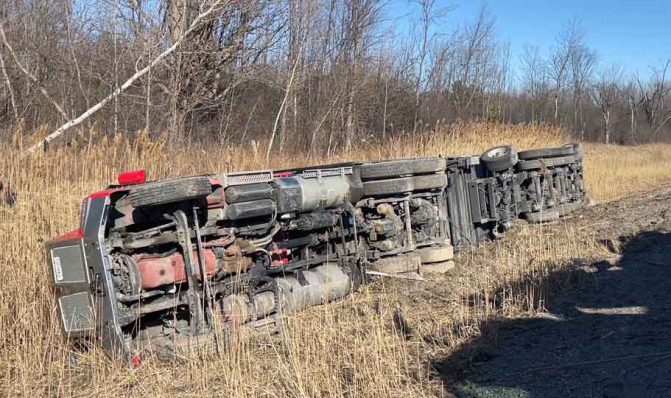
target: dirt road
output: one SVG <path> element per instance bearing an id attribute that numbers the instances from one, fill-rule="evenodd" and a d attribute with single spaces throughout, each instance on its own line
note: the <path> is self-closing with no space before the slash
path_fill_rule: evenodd
<path id="1" fill-rule="evenodd" d="M 671 397 L 671 187 L 667 186 L 653 192 L 582 210 L 552 228 L 569 228 L 576 234 L 575 238 L 603 244 L 604 249 L 601 261 L 586 261 L 577 254 L 573 266 L 548 275 L 547 280 L 573 280 L 548 296 L 545 312 L 532 317 L 486 320 L 481 324 L 482 335 L 448 356 L 436 359 L 433 365 L 437 376 L 443 380 L 447 391 L 461 397 Z"/>

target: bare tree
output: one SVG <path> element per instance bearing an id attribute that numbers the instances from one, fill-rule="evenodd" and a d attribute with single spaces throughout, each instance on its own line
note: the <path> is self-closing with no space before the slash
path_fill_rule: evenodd
<path id="1" fill-rule="evenodd" d="M 0 69 L 2 72 L 9 95 L 10 104 L 12 109 L 13 114 L 15 121 L 19 117 L 14 94 L 10 78 L 9 78 L 2 53 L 0 51 Z"/>
<path id="2" fill-rule="evenodd" d="M 574 53 L 581 43 L 584 33 L 576 20 L 572 20 L 566 27 L 557 37 L 557 45 L 551 54 L 548 67 L 549 73 L 554 85 L 554 115 L 553 119 L 556 124 L 560 122 L 560 107 L 563 101 L 564 91 L 569 80 L 571 69 L 571 62 Z"/>
<path id="3" fill-rule="evenodd" d="M 580 138 L 637 143 L 671 138 L 671 106 L 669 102 L 668 63 L 654 67 L 650 77 L 623 82 L 594 75 L 599 63 L 595 51 L 587 46 L 583 29 L 574 20 L 565 27 L 547 56 L 542 48 L 527 46 L 520 55 L 520 70 L 510 66 L 511 48 L 498 37 L 494 18 L 484 6 L 473 21 L 451 27 L 437 26 L 447 10 L 436 0 L 410 0 L 414 11 L 394 19 L 386 19 L 387 3 L 380 0 L 151 0 L 96 0 L 74 3 L 70 0 L 0 2 L 0 130 L 11 131 L 20 121 L 27 132 L 41 125 L 54 129 L 48 141 L 74 126 L 82 126 L 66 140 L 88 140 L 89 145 L 99 136 L 113 132 L 170 131 L 175 139 L 170 142 L 216 139 L 221 144 L 270 141 L 266 153 L 307 150 L 312 155 L 350 149 L 363 139 L 386 139 L 391 135 L 420 132 L 425 127 L 474 120 L 552 123 L 563 126 Z M 186 35 L 196 18 L 215 2 L 220 5 Z M 398 31 L 399 20 L 411 22 L 410 35 Z"/>
<path id="4" fill-rule="evenodd" d="M 452 87 L 452 94 L 458 117 L 462 119 L 468 119 L 471 108 L 478 95 L 483 94 L 487 87 L 496 76 L 498 54 L 494 34 L 494 21 L 487 8 L 483 5 L 474 24 L 466 27 L 461 35 L 462 42 L 459 49 L 456 77 Z"/>
<path id="5" fill-rule="evenodd" d="M 432 40 L 430 36 L 430 31 L 432 27 L 439 19 L 443 18 L 450 9 L 446 7 L 440 8 L 436 8 L 436 0 L 412 0 L 418 7 L 420 11 L 419 22 L 419 32 L 417 39 L 417 68 L 415 82 L 414 86 L 415 90 L 415 101 L 413 121 L 413 132 L 416 132 L 421 102 L 421 95 L 424 90 L 423 83 L 425 79 L 425 72 L 428 55 Z"/>
<path id="6" fill-rule="evenodd" d="M 603 139 L 606 144 L 610 144 L 611 135 L 612 113 L 620 92 L 618 85 L 621 79 L 622 71 L 617 67 L 610 67 L 602 73 L 599 81 L 594 85 L 593 92 L 593 98 L 599 109 L 603 120 Z"/>
<path id="7" fill-rule="evenodd" d="M 67 119 L 68 115 L 60 104 L 55 101 L 43 85 L 40 84 L 39 79 L 24 66 L 8 41 L 6 37 L 3 25 L 0 22 L 0 38 L 14 60 L 14 61 L 17 66 L 30 81 L 34 84 L 37 89 L 53 106 L 63 117 Z"/>
<path id="8" fill-rule="evenodd" d="M 638 109 L 644 100 L 636 82 L 640 79 L 636 76 L 621 86 L 620 92 L 627 104 L 628 112 L 629 126 L 628 143 L 635 145 L 638 143 L 637 132 L 637 121 Z"/>
<path id="9" fill-rule="evenodd" d="M 642 103 L 646 118 L 651 128 L 652 140 L 656 142 L 658 133 L 671 119 L 671 109 L 668 109 L 665 102 L 667 97 L 671 91 L 671 87 L 667 81 L 666 74 L 670 64 L 671 60 L 667 60 L 661 67 L 654 67 L 650 83 L 646 87 L 639 81 L 639 87 L 643 94 L 643 99 Z"/>
<path id="10" fill-rule="evenodd" d="M 217 8 L 221 6 L 221 1 L 214 1 L 197 16 L 179 39 L 168 48 L 151 61 L 147 66 L 134 74 L 129 79 L 101 101 L 86 111 L 76 118 L 69 121 L 44 138 L 44 140 L 30 147 L 27 151 L 32 152 L 44 147 L 51 141 L 57 138 L 70 128 L 79 124 L 85 120 L 115 98 L 122 92 L 128 88 L 137 80 L 149 71 L 152 67 L 156 65 L 173 52 L 185 39 L 190 34 L 198 27 L 200 23 L 208 18 Z M 0 25 L 0 34 L 4 39 L 4 33 Z"/>
<path id="11" fill-rule="evenodd" d="M 348 90 L 345 115 L 345 126 L 346 135 L 345 148 L 351 150 L 354 139 L 357 121 L 356 98 L 358 90 L 359 80 L 359 73 L 365 52 L 370 44 L 371 36 L 376 25 L 379 21 L 380 15 L 380 7 L 381 3 L 377 0 L 346 0 L 346 22 L 345 26 L 347 30 L 345 45 L 345 61 L 348 66 L 347 83 Z"/>
<path id="12" fill-rule="evenodd" d="M 287 84 L 285 89 L 285 93 L 281 103 L 280 108 L 275 119 L 266 154 L 266 161 L 269 160 L 279 121 L 281 116 L 285 114 L 285 109 L 289 96 L 291 92 L 299 61 L 301 51 L 299 49 L 299 52 L 295 58 Z"/>
<path id="13" fill-rule="evenodd" d="M 543 114 L 548 94 L 548 77 L 544 62 L 541 57 L 538 46 L 525 45 L 521 58 L 522 68 L 522 84 L 525 91 L 529 96 L 530 120 L 533 122 L 545 120 Z"/>
<path id="14" fill-rule="evenodd" d="M 570 52 L 570 60 L 572 83 L 572 90 L 573 96 L 572 100 L 573 110 L 573 127 L 575 131 L 579 131 L 580 137 L 583 141 L 585 137 L 584 104 L 584 97 L 588 96 L 588 92 L 592 79 L 593 70 L 597 62 L 597 56 L 596 52 L 587 47 L 583 42 L 582 36 L 576 37 Z"/>

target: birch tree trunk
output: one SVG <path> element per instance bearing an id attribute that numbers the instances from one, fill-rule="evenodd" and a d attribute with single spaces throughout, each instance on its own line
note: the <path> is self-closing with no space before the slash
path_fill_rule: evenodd
<path id="1" fill-rule="evenodd" d="M 69 121 L 61 126 L 52 133 L 47 136 L 44 140 L 28 148 L 28 152 L 31 153 L 39 149 L 44 148 L 47 144 L 60 136 L 72 127 L 78 125 L 100 110 L 120 94 L 130 87 L 136 81 L 147 73 L 154 67 L 175 51 L 183 42 L 187 36 L 193 32 L 200 24 L 201 22 L 215 12 L 222 3 L 222 0 L 218 0 L 213 2 L 207 9 L 197 16 L 183 34 L 168 48 L 151 61 L 148 65 L 134 74 L 119 87 L 106 97 L 76 118 Z M 4 38 L 4 32 L 0 24 L 0 35 Z"/>

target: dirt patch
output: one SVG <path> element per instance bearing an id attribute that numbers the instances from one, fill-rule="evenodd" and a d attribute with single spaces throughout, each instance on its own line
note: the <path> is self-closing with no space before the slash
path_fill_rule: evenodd
<path id="1" fill-rule="evenodd" d="M 479 326 L 481 335 L 445 357 L 437 357 L 433 363 L 436 376 L 444 382 L 449 392 L 465 397 L 582 397 L 671 396 L 671 340 L 667 337 L 671 326 L 671 227 L 671 187 L 666 186 L 648 194 L 635 196 L 580 211 L 553 228 L 570 230 L 576 240 L 589 241 L 602 246 L 602 258 L 586 259 L 576 252 L 571 264 L 551 271 L 541 279 L 540 284 L 556 285 L 556 281 L 570 281 L 554 289 L 549 289 L 544 311 L 528 317 L 484 319 Z"/>

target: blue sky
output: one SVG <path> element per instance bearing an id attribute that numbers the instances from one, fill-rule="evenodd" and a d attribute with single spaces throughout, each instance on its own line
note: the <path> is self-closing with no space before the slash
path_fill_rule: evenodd
<path id="1" fill-rule="evenodd" d="M 535 0 L 490 0 L 485 3 L 495 20 L 499 38 L 511 44 L 511 63 L 515 68 L 519 63 L 519 58 L 525 43 L 538 45 L 545 55 L 553 45 L 557 34 L 573 19 L 578 19 L 586 33 L 585 41 L 587 45 L 598 52 L 600 69 L 614 64 L 623 68 L 625 74 L 640 73 L 641 77 L 649 76 L 651 66 L 671 58 L 671 0 L 610 0 Z M 455 7 L 446 17 L 438 30 L 451 30 L 453 26 L 470 23 L 476 18 L 483 3 L 479 0 L 438 0 L 438 5 Z M 397 17 L 417 9 L 416 4 L 413 8 L 409 0 L 391 0 L 389 16 L 392 20 Z M 400 34 L 403 34 L 403 23 L 396 26 Z"/>

